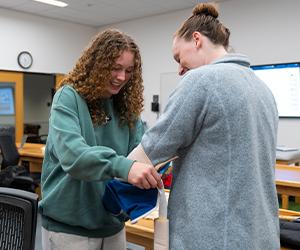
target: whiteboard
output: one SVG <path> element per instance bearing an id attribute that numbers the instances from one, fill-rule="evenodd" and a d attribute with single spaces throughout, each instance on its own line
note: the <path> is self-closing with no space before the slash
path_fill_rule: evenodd
<path id="1" fill-rule="evenodd" d="M 267 84 L 274 96 L 277 106 L 279 117 L 295 117 L 300 118 L 300 63 L 281 63 L 279 64 L 274 64 L 251 66 L 257 76 Z"/>
<path id="2" fill-rule="evenodd" d="M 179 83 L 182 77 L 178 75 L 178 72 L 169 72 L 167 73 L 161 73 L 160 76 L 160 113 L 162 113 L 165 108 L 168 101 L 168 99 L 170 95 Z"/>

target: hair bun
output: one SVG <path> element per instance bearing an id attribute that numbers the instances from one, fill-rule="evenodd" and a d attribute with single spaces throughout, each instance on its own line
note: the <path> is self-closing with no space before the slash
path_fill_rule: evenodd
<path id="1" fill-rule="evenodd" d="M 216 18 L 220 15 L 219 14 L 217 10 L 216 5 L 209 3 L 201 3 L 197 5 L 196 5 L 193 10 L 192 14 L 195 15 L 202 15 L 213 16 L 211 17 Z"/>

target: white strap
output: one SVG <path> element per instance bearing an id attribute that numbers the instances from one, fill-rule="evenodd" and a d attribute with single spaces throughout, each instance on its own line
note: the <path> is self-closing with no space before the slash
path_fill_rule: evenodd
<path id="1" fill-rule="evenodd" d="M 164 189 L 158 189 L 159 201 L 159 217 L 162 218 L 167 218 L 167 201 Z"/>

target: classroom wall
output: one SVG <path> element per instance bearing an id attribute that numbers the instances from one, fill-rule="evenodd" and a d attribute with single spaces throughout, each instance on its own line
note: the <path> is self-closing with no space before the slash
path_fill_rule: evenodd
<path id="1" fill-rule="evenodd" d="M 249 1 L 241 0 L 233 0 L 219 3 L 221 13 L 220 18 L 231 30 L 231 45 L 236 52 L 247 54 L 250 58 L 253 64 L 288 62 L 300 61 L 300 52 L 299 48 L 300 40 L 299 26 L 300 22 L 300 1 L 296 0 L 288 0 L 284 1 L 274 0 L 253 0 Z M 100 31 L 107 27 L 113 27 L 118 28 L 132 35 L 140 46 L 142 55 L 145 87 L 145 110 L 143 114 L 143 118 L 151 127 L 155 122 L 157 118 L 155 113 L 151 112 L 150 107 L 152 99 L 152 95 L 160 93 L 160 85 L 161 75 L 177 71 L 177 66 L 172 57 L 171 51 L 172 35 L 184 19 L 191 14 L 191 9 L 188 9 L 168 14 L 155 16 L 116 24 L 99 28 Z M 294 147 L 300 147 L 300 119 L 280 119 L 278 135 L 278 144 Z"/>
<path id="2" fill-rule="evenodd" d="M 91 38 L 96 33 L 96 29 L 86 26 L 32 15 L 0 8 L 0 70 L 8 70 L 30 72 L 53 73 L 66 73 L 71 70 L 76 60 Z M 48 134 L 48 120 L 50 107 L 46 106 L 51 94 L 48 81 L 38 81 L 34 80 L 24 85 L 24 123 L 35 123 L 41 125 L 40 134 Z M 27 70 L 22 69 L 17 62 L 18 53 L 23 50 L 27 50 L 33 55 L 33 64 L 31 68 Z M 0 124 L 5 124 L 9 122 L 1 118 Z M 15 124 L 14 120 L 9 123 Z"/>
<path id="3" fill-rule="evenodd" d="M 17 64 L 17 57 L 19 52 L 25 50 L 31 52 L 34 61 L 32 67 L 27 71 L 31 72 L 52 73 L 65 73 L 69 71 L 90 39 L 95 34 L 96 29 L 87 26 L 70 23 L 23 13 L 0 8 L 0 70 L 10 70 L 25 71 Z"/>
<path id="4" fill-rule="evenodd" d="M 232 30 L 232 45 L 235 50 L 249 55 L 253 64 L 275 63 L 300 61 L 300 52 L 299 48 L 300 40 L 299 26 L 300 22 L 300 17 L 299 13 L 300 7 L 300 1 L 296 0 L 288 0 L 284 1 L 274 0 L 268 0 L 242 1 L 234 0 L 224 3 L 222 6 L 224 20 Z M 295 119 L 287 118 L 281 118 L 279 122 L 278 137 L 278 145 L 284 145 L 294 147 L 300 147 L 300 118 Z"/>
<path id="5" fill-rule="evenodd" d="M 283 2 L 278 0 L 231 0 L 220 3 L 221 18 L 231 30 L 231 44 L 236 51 L 247 54 L 251 59 L 253 64 L 300 61 L 300 51 L 298 47 L 300 43 L 300 33 L 298 32 L 300 20 L 298 12 L 300 8 L 300 0 L 287 0 Z M 0 69 L 22 71 L 17 62 L 18 52 L 22 50 L 30 50 L 34 58 L 34 63 L 29 72 L 58 73 L 65 73 L 69 71 L 85 46 L 93 35 L 107 26 L 96 29 L 86 26 L 31 15 L 0 8 Z M 145 110 L 142 116 L 149 126 L 154 125 L 158 115 L 150 110 L 153 95 L 160 94 L 160 83 L 163 75 L 176 72 L 177 66 L 172 57 L 171 51 L 172 35 L 179 25 L 191 12 L 191 8 L 181 11 L 114 24 L 109 26 L 119 28 L 132 35 L 140 46 L 143 59 L 143 74 L 145 85 Z M 300 146 L 300 119 L 286 119 L 280 119 L 278 137 L 278 144 L 290 146 Z"/>

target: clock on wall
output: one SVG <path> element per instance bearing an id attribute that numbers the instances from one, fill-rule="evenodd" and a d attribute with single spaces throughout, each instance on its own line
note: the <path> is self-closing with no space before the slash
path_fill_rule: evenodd
<path id="1" fill-rule="evenodd" d="M 18 61 L 19 66 L 23 68 L 24 69 L 29 69 L 31 66 L 33 62 L 33 58 L 31 54 L 29 54 L 31 53 L 27 51 L 23 51 L 21 52 L 20 52 L 17 59 Z"/>

